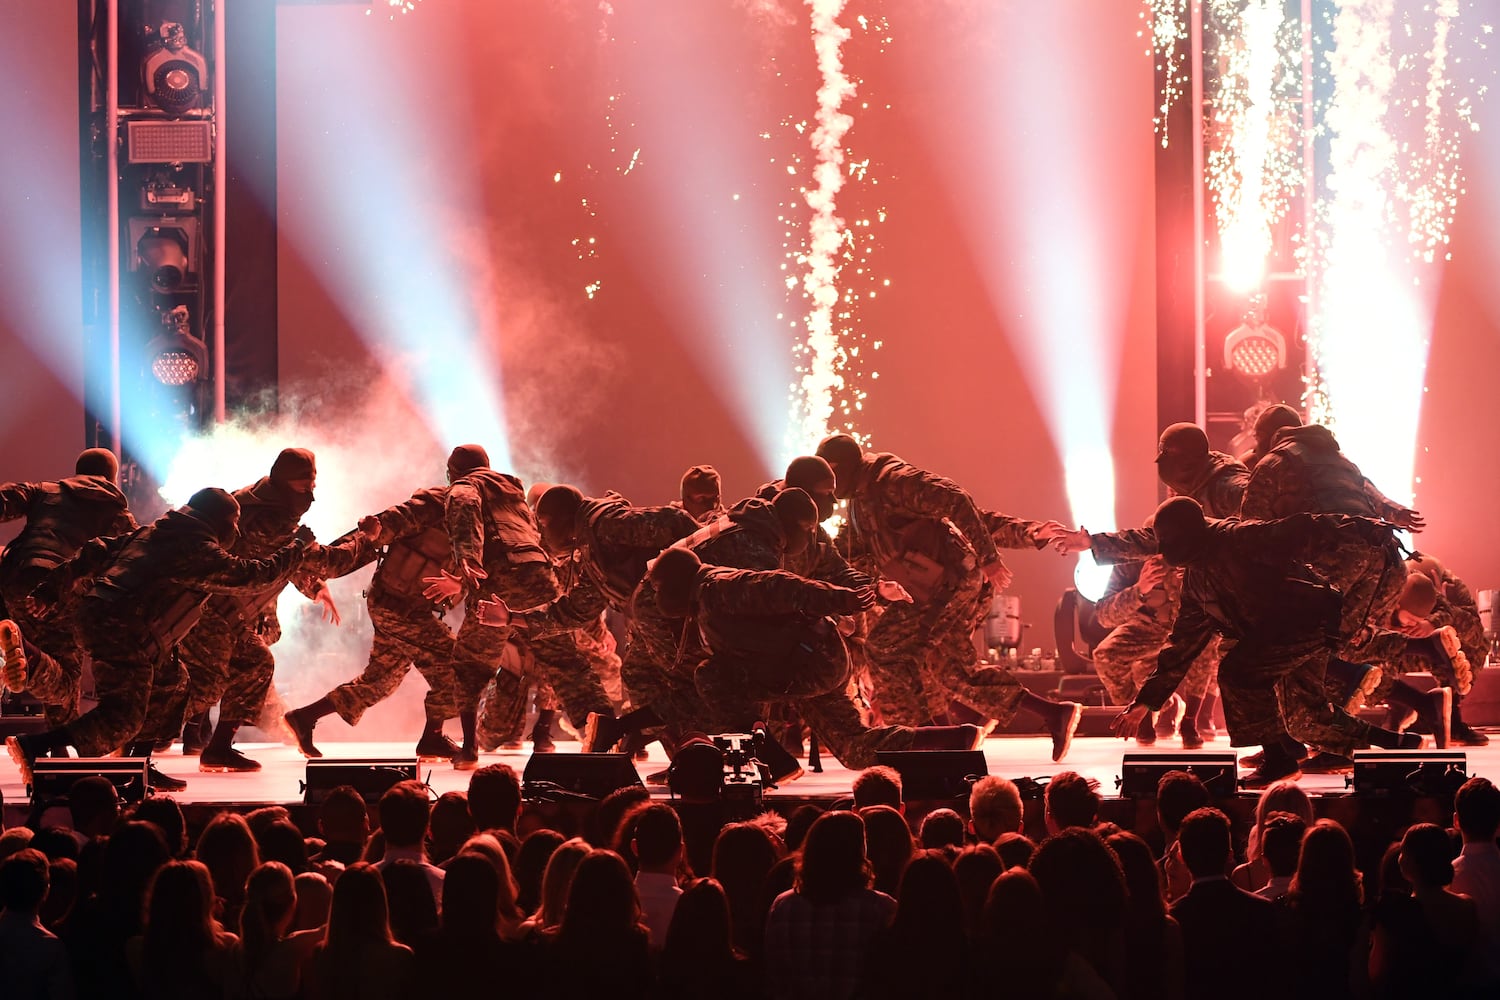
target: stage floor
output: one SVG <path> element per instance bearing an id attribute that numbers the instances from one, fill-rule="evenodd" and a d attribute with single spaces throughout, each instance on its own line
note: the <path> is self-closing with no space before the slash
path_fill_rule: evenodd
<path id="1" fill-rule="evenodd" d="M 164 772 L 188 780 L 186 790 L 174 796 L 184 804 L 250 806 L 301 803 L 306 761 L 292 746 L 249 742 L 238 747 L 264 767 L 252 774 L 200 774 L 196 758 L 183 757 L 176 748 L 158 754 L 154 760 Z M 1102 737 L 1076 738 L 1066 761 L 1055 763 L 1050 760 L 1050 741 L 1039 737 L 994 736 L 983 745 L 989 773 L 1010 777 L 1046 778 L 1067 769 L 1098 781 L 1101 796 L 1117 797 L 1122 753 L 1135 752 L 1213 754 L 1230 750 L 1224 742 L 1210 743 L 1201 751 L 1183 752 L 1175 740 L 1163 740 L 1147 749 L 1131 741 Z M 768 798 L 832 800 L 849 794 L 854 774 L 824 754 L 824 772 L 808 774 L 766 794 Z M 329 742 L 322 745 L 326 760 L 341 758 L 409 758 L 412 748 L 409 742 Z M 1465 749 L 1468 774 L 1500 779 L 1500 733 L 1490 733 L 1496 741 L 1487 747 Z M 419 772 L 437 794 L 467 788 L 470 773 L 442 764 L 423 765 Z M 0 787 L 8 813 L 28 800 L 19 772 L 7 756 L 0 756 Z M 1314 797 L 1346 794 L 1345 775 L 1308 775 L 1302 777 L 1301 784 Z M 504 762 L 522 772 L 531 754 L 525 750 L 481 755 L 480 763 Z M 667 765 L 658 743 L 651 746 L 651 759 L 637 764 L 643 777 Z M 577 743 L 558 741 L 558 752 L 576 752 Z M 666 788 L 652 786 L 653 793 L 666 797 Z"/>

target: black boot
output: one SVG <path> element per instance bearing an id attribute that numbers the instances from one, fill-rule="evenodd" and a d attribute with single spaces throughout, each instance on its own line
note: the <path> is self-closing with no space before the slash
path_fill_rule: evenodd
<path id="1" fill-rule="evenodd" d="M 477 711 L 460 711 L 459 716 L 464 744 L 452 758 L 454 768 L 458 770 L 475 770 L 478 765 L 477 735 Z"/>
<path id="2" fill-rule="evenodd" d="M 1208 741 L 1216 740 L 1220 734 L 1214 719 L 1215 712 L 1219 701 L 1219 695 L 1210 692 L 1203 695 L 1202 704 L 1197 716 L 1196 723 L 1197 731 L 1203 740 Z"/>
<path id="3" fill-rule="evenodd" d="M 211 730 L 208 710 L 187 718 L 182 735 L 182 752 L 184 756 L 198 756 L 208 741 L 211 735 Z"/>
<path id="4" fill-rule="evenodd" d="M 1151 713 L 1147 712 L 1139 724 L 1135 738 L 1139 746 L 1153 746 L 1157 739 L 1155 723 Z"/>
<path id="5" fill-rule="evenodd" d="M 765 728 L 764 723 L 757 723 L 753 731 L 756 738 L 756 754 L 760 762 L 767 770 L 771 784 L 778 785 L 798 779 L 805 773 L 801 766 Z"/>
<path id="6" fill-rule="evenodd" d="M 1423 693 L 1402 679 L 1394 683 L 1389 695 L 1389 700 L 1393 707 L 1400 706 L 1415 711 L 1420 719 L 1432 729 L 1436 749 L 1446 749 L 1450 739 L 1450 724 L 1453 705 L 1453 690 L 1446 687 L 1437 687 Z"/>
<path id="7" fill-rule="evenodd" d="M 538 709 L 537 717 L 530 735 L 532 741 L 534 753 L 554 753 L 556 748 L 552 735 L 552 727 L 557 715 L 556 709 Z"/>
<path id="8" fill-rule="evenodd" d="M 204 772 L 225 773 L 242 773 L 259 771 L 262 765 L 237 751 L 232 744 L 240 723 L 221 718 L 207 744 L 203 748 L 199 758 L 199 770 Z"/>
<path id="9" fill-rule="evenodd" d="M 1082 706 L 1074 702 L 1053 702 L 1039 697 L 1027 691 L 1022 694 L 1018 707 L 1024 708 L 1040 716 L 1046 725 L 1048 733 L 1052 740 L 1052 761 L 1057 762 L 1065 758 L 1082 716 Z"/>
<path id="10" fill-rule="evenodd" d="M 429 719 L 415 749 L 415 755 L 420 759 L 431 759 L 452 761 L 460 752 L 460 748 L 443 733 L 443 720 L 435 720 Z"/>
<path id="11" fill-rule="evenodd" d="M 1297 762 L 1286 748 L 1277 741 L 1265 745 L 1261 752 L 1261 763 L 1255 770 L 1239 781 L 1244 788 L 1262 788 L 1279 780 L 1293 779 L 1300 775 Z"/>
<path id="12" fill-rule="evenodd" d="M 7 737 L 5 743 L 10 756 L 19 770 L 24 784 L 31 784 L 33 780 L 33 766 L 37 759 L 48 755 L 55 751 L 65 749 L 68 744 L 68 737 L 65 729 L 55 729 L 38 733 L 24 734 Z"/>
<path id="13" fill-rule="evenodd" d="M 138 741 L 127 745 L 122 754 L 127 757 L 148 759 L 148 783 L 151 788 L 165 792 L 180 792 L 188 786 L 186 781 L 168 775 L 158 769 L 150 760 L 155 745 L 149 741 Z"/>
<path id="14" fill-rule="evenodd" d="M 1177 730 L 1184 750 L 1192 750 L 1201 749 L 1204 742 L 1197 728 L 1197 720 L 1203 701 L 1202 696 L 1184 696 L 1185 709 Z"/>
<path id="15" fill-rule="evenodd" d="M 323 756 L 321 752 L 313 743 L 313 733 L 315 725 L 321 718 L 337 713 L 329 698 L 325 696 L 312 704 L 285 713 L 283 718 L 295 739 L 299 750 L 306 758 L 319 758 Z"/>
<path id="16" fill-rule="evenodd" d="M 1490 742 L 1487 735 L 1473 728 L 1462 719 L 1461 708 L 1462 697 L 1455 693 L 1450 720 L 1450 742 L 1465 746 L 1485 746 Z"/>

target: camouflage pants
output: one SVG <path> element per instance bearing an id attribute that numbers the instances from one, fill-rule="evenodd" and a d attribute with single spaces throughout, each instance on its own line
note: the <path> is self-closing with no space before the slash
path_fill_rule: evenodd
<path id="1" fill-rule="evenodd" d="M 707 709 L 705 723 L 711 732 L 744 732 L 763 717 L 762 707 L 765 702 L 800 701 L 847 688 L 851 670 L 848 652 L 836 630 L 828 627 L 822 632 L 808 631 L 806 643 L 789 648 L 785 654 L 742 655 L 731 652 L 711 655 L 694 673 L 694 683 Z"/>
<path id="2" fill-rule="evenodd" d="M 656 606 L 653 590 L 644 587 L 636 592 L 627 645 L 622 659 L 621 672 L 624 689 L 632 706 L 637 709 L 650 707 L 662 720 L 672 739 L 679 739 L 684 733 L 705 731 L 708 710 L 694 682 L 694 673 L 707 654 L 700 642 L 697 627 L 692 619 L 667 618 Z"/>
<path id="3" fill-rule="evenodd" d="M 82 626 L 83 639 L 92 661 L 97 705 L 65 726 L 68 742 L 86 757 L 104 756 L 133 740 L 151 738 L 142 730 L 150 707 L 160 714 L 165 705 L 175 701 L 183 677 L 173 657 L 158 663 L 153 651 L 155 645 L 137 630 L 119 622 L 102 621 Z"/>
<path id="4" fill-rule="evenodd" d="M 1219 685 L 1231 747 L 1275 743 L 1285 732 L 1302 741 L 1345 756 L 1367 742 L 1368 725 L 1332 707 L 1323 683 L 1330 652 L 1321 634 L 1305 641 L 1266 646 L 1243 639 L 1227 652 L 1219 666 Z"/>
<path id="5" fill-rule="evenodd" d="M 1353 662 L 1365 662 L 1352 643 L 1367 641 L 1367 636 L 1361 636 L 1362 631 L 1388 621 L 1398 602 L 1406 577 L 1406 571 L 1397 542 L 1391 541 L 1381 547 L 1372 547 L 1361 543 L 1342 546 L 1313 563 L 1342 594 L 1341 633 L 1350 643 L 1340 654 Z"/>
<path id="6" fill-rule="evenodd" d="M 429 723 L 439 723 L 458 714 L 452 660 L 454 635 L 445 622 L 421 608 L 395 609 L 371 600 L 368 608 L 374 631 L 370 657 L 364 670 L 355 678 L 331 690 L 327 696 L 342 720 L 352 726 L 357 724 L 365 711 L 394 693 L 413 665 L 427 682 L 429 689 L 424 699 L 425 716 Z"/>
<path id="7" fill-rule="evenodd" d="M 1413 639 L 1397 633 L 1378 633 L 1376 640 L 1366 647 L 1371 656 L 1371 661 L 1381 666 L 1383 674 L 1381 683 L 1367 700 L 1374 703 L 1387 700 L 1396 681 L 1404 674 L 1426 672 L 1431 674 L 1439 685 L 1453 688 L 1456 695 L 1472 683 L 1472 674 L 1462 679 L 1457 675 L 1453 660 L 1448 657 L 1436 637 Z"/>
<path id="8" fill-rule="evenodd" d="M 265 635 L 249 624 L 230 622 L 220 617 L 206 615 L 179 645 L 179 653 L 188 675 L 186 716 L 198 715 L 220 702 L 220 721 L 253 725 L 259 720 L 273 680 L 275 663 Z M 279 626 L 274 623 L 274 614 L 266 627 L 273 636 L 279 636 Z"/>
<path id="9" fill-rule="evenodd" d="M 56 621 L 57 614 L 41 620 L 25 614 L 12 617 L 21 630 L 27 661 L 26 691 L 43 704 L 49 726 L 58 727 L 78 716 L 84 654 L 78 643 L 71 620 Z"/>
<path id="10" fill-rule="evenodd" d="M 514 687 L 509 698 L 502 697 L 498 674 L 487 684 L 480 700 L 479 732 L 481 749 L 491 750 L 506 743 L 519 742 L 523 736 L 524 723 L 531 692 L 535 690 L 538 711 L 556 711 L 562 706 L 550 684 L 538 679 L 531 663 L 523 661 L 517 668 L 506 665 L 512 674 L 519 670 L 520 681 Z M 599 680 L 616 714 L 620 714 L 626 702 L 621 679 L 621 659 L 617 653 L 614 636 L 605 625 L 602 616 L 591 627 L 574 631 L 578 647 Z"/>
<path id="11" fill-rule="evenodd" d="M 868 665 L 881 715 L 886 722 L 914 726 L 945 715 L 949 701 L 955 701 L 1003 724 L 1012 717 L 1026 689 L 1005 667 L 979 666 L 970 638 L 987 610 L 990 585 L 976 570 L 942 589 L 932 602 L 924 605 L 899 603 L 888 606 L 871 628 L 866 645 Z"/>
<path id="12" fill-rule="evenodd" d="M 1170 626 L 1155 621 L 1131 620 L 1116 627 L 1095 647 L 1092 655 L 1096 671 L 1113 705 L 1126 706 L 1132 703 L 1140 687 L 1155 669 L 1158 654 L 1170 633 Z M 1199 654 L 1178 686 L 1177 692 L 1185 697 L 1203 697 L 1216 676 L 1220 653 L 1217 637 Z"/>
<path id="13" fill-rule="evenodd" d="M 517 679 L 497 675 L 505 646 L 512 637 L 508 630 L 481 625 L 475 611 L 478 600 L 499 596 L 511 607 L 527 608 L 550 602 L 557 594 L 557 585 L 549 564 L 538 562 L 513 566 L 486 566 L 490 574 L 477 594 L 472 595 L 455 643 L 453 661 L 459 711 L 477 711 L 482 691 L 492 679 L 502 685 L 502 696 L 512 695 Z M 571 632 L 539 639 L 520 640 L 535 661 L 537 676 L 552 686 L 574 726 L 582 728 L 589 712 L 610 713 L 609 701 L 597 676 L 592 671 Z"/>

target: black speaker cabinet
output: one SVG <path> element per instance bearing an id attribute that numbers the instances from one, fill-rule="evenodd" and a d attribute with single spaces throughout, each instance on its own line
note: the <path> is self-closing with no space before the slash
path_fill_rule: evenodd
<path id="1" fill-rule="evenodd" d="M 305 779 L 302 783 L 304 805 L 320 805 L 332 789 L 344 785 L 352 786 L 368 803 L 377 801 L 393 784 L 408 780 L 418 780 L 418 765 L 416 759 L 412 758 L 314 758 L 307 761 Z"/>
<path id="2" fill-rule="evenodd" d="M 35 760 L 30 793 L 33 802 L 59 798 L 66 795 L 74 783 L 83 778 L 97 775 L 104 777 L 113 784 L 121 802 L 140 802 L 148 793 L 148 773 L 149 759 L 143 757 L 57 758 L 43 757 Z"/>
<path id="3" fill-rule="evenodd" d="M 1135 799 L 1154 799 L 1161 776 L 1170 771 L 1185 771 L 1196 775 L 1204 784 L 1212 797 L 1223 798 L 1235 795 L 1238 791 L 1237 756 L 1233 751 L 1221 752 L 1126 752 L 1122 758 L 1119 788 L 1121 797 Z"/>
<path id="4" fill-rule="evenodd" d="M 523 796 L 528 799 L 585 798 L 600 800 L 619 788 L 638 786 L 643 784 L 630 754 L 613 753 L 553 754 L 533 754 L 525 767 L 522 780 Z"/>
<path id="5" fill-rule="evenodd" d="M 967 797 L 974 782 L 989 773 L 984 753 L 980 750 L 941 750 L 919 751 L 877 751 L 877 764 L 889 766 L 901 774 L 904 799 L 908 801 L 925 800 L 952 800 Z"/>
<path id="6" fill-rule="evenodd" d="M 1467 779 L 1465 753 L 1461 751 L 1396 751 L 1377 750 L 1355 752 L 1353 771 L 1348 783 L 1356 794 L 1378 797 L 1414 797 L 1431 796 L 1450 799 Z"/>

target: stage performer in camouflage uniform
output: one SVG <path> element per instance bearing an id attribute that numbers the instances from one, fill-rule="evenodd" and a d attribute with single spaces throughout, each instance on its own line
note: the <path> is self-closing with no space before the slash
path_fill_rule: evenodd
<path id="1" fill-rule="evenodd" d="M 707 524 L 726 513 L 722 498 L 721 478 L 716 469 L 710 465 L 698 465 L 690 468 L 683 475 L 680 486 L 680 495 L 678 500 L 671 501 L 670 506 L 684 511 L 699 524 Z"/>
<path id="2" fill-rule="evenodd" d="M 1125 562 L 1114 565 L 1104 596 L 1095 604 L 1096 621 L 1112 630 L 1093 648 L 1092 661 L 1113 705 L 1129 705 L 1156 665 L 1157 653 L 1167 641 L 1181 601 L 1182 570 L 1168 566 L 1158 553 L 1143 562 Z M 1205 690 L 1217 665 L 1218 644 L 1213 641 L 1195 658 L 1182 683 L 1183 690 Z M 1196 711 L 1185 711 L 1178 730 L 1185 749 L 1200 749 L 1204 742 L 1196 727 Z M 1145 718 L 1135 736 L 1141 745 L 1153 745 L 1158 737 L 1151 717 Z"/>
<path id="3" fill-rule="evenodd" d="M 893 725 L 872 729 L 863 724 L 848 692 L 851 667 L 839 620 L 871 609 L 877 598 L 873 587 L 850 590 L 781 571 L 740 570 L 703 565 L 690 548 L 672 548 L 654 562 L 650 575 L 662 613 L 685 618 L 698 633 L 704 658 L 693 675 L 709 713 L 706 722 L 710 733 L 748 732 L 759 719 L 762 703 L 791 702 L 809 721 L 841 763 L 854 770 L 874 764 L 879 750 L 936 749 L 975 749 L 984 735 L 979 726 L 912 728 Z M 768 741 L 766 762 L 775 781 L 785 781 L 802 773 L 796 762 Z"/>
<path id="4" fill-rule="evenodd" d="M 77 715 L 84 655 L 73 626 L 73 607 L 67 605 L 39 618 L 28 609 L 27 598 L 52 570 L 75 556 L 87 541 L 124 534 L 138 527 L 117 484 L 118 463 L 113 454 L 105 449 L 90 449 L 78 455 L 74 476 L 55 482 L 6 484 L 0 487 L 0 520 L 25 519 L 25 525 L 0 556 L 0 597 L 10 618 L 0 622 L 0 655 L 4 659 L 3 684 L 17 693 L 27 691 L 44 705 L 49 725 L 60 726 Z"/>
<path id="5" fill-rule="evenodd" d="M 1251 475 L 1246 466 L 1227 454 L 1211 450 L 1206 433 L 1193 423 L 1170 424 L 1159 437 L 1156 461 L 1160 481 L 1169 488 L 1169 496 L 1184 496 L 1195 500 L 1208 517 L 1221 518 L 1237 516 Z M 1091 534 L 1084 530 L 1070 531 L 1054 525 L 1044 529 L 1043 535 L 1066 555 L 1090 549 L 1097 564 L 1106 565 L 1144 560 L 1156 552 L 1156 541 L 1151 526 L 1114 532 Z M 1183 680 L 1177 693 L 1185 705 L 1178 733 L 1187 746 L 1201 745 L 1202 733 L 1210 732 L 1217 699 L 1217 663 L 1222 654 L 1219 636 L 1215 636 Z M 1172 625 L 1170 617 L 1160 622 L 1164 627 L 1163 642 Z M 1170 730 L 1157 729 L 1158 735 L 1170 735 Z"/>
<path id="6" fill-rule="evenodd" d="M 1408 574 L 1419 573 L 1432 581 L 1435 591 L 1433 609 L 1423 623 L 1405 615 L 1399 627 L 1409 635 L 1420 639 L 1425 633 L 1439 649 L 1429 669 L 1445 684 L 1444 661 L 1453 677 L 1454 695 L 1450 724 L 1451 740 L 1465 746 L 1488 745 L 1488 737 L 1464 721 L 1460 706 L 1472 683 L 1473 671 L 1484 666 L 1489 652 L 1489 644 L 1474 596 L 1470 588 L 1438 559 L 1426 552 L 1413 552 L 1407 562 Z M 1420 669 L 1411 661 L 1398 664 L 1398 672 Z M 1465 671 L 1459 664 L 1460 654 L 1468 667 Z"/>
<path id="7" fill-rule="evenodd" d="M 425 726 L 414 751 L 419 758 L 452 760 L 459 748 L 443 734 L 444 721 L 458 715 L 452 662 L 454 634 L 442 617 L 446 608 L 423 597 L 427 579 L 455 569 L 445 521 L 447 486 L 419 490 L 405 503 L 360 520 L 360 529 L 372 560 L 378 547 L 382 551 L 365 597 L 374 633 L 368 664 L 357 677 L 335 688 L 315 702 L 287 713 L 285 717 L 305 757 L 322 757 L 312 740 L 314 727 L 319 719 L 335 713 L 350 726 L 357 725 L 366 710 L 393 694 L 414 664 L 429 686 L 424 700 Z"/>
<path id="8" fill-rule="evenodd" d="M 531 493 L 543 544 L 552 559 L 562 594 L 549 604 L 517 614 L 512 621 L 523 636 L 544 636 L 570 630 L 613 702 L 624 703 L 627 698 L 622 680 L 622 662 L 603 617 L 607 610 L 630 619 L 630 597 L 645 575 L 646 563 L 675 541 L 694 533 L 698 525 L 679 504 L 636 508 L 615 492 L 593 499 L 570 486 L 548 486 L 539 492 L 534 483 Z M 516 694 L 496 717 L 508 724 L 507 735 L 518 735 L 525 705 L 523 685 L 516 685 Z M 592 720 L 592 727 L 602 723 L 612 737 L 607 745 L 591 745 L 597 734 L 587 728 L 581 735 L 583 750 L 608 751 L 624 730 L 614 731 L 611 714 Z M 651 713 L 633 716 L 625 729 L 634 730 L 660 723 Z M 543 722 L 541 697 L 538 693 L 537 727 L 532 732 L 532 747 Z M 487 726 L 482 714 L 479 729 Z M 498 741 L 498 732 L 486 737 Z"/>
<path id="9" fill-rule="evenodd" d="M 303 572 L 268 584 L 259 591 L 216 596 L 205 607 L 203 617 L 181 644 L 180 655 L 189 679 L 184 713 L 188 721 L 182 730 L 184 755 L 199 754 L 199 770 L 213 772 L 259 771 L 261 765 L 232 747 L 239 727 L 258 723 L 273 681 L 275 662 L 269 646 L 281 635 L 275 602 L 288 581 L 325 608 L 325 616 L 337 625 L 338 615 L 323 577 L 352 570 L 353 550 L 329 548 L 318 559 L 343 555 L 344 567 L 321 567 L 317 560 L 305 563 Z M 290 447 L 280 452 L 266 477 L 234 493 L 241 509 L 241 530 L 231 552 L 242 559 L 262 559 L 282 546 L 296 533 L 315 496 L 316 466 L 312 452 Z M 218 722 L 206 743 L 200 742 L 208 710 L 222 699 Z M 161 728 L 176 729 L 183 721 L 152 717 L 145 728 L 154 735 Z"/>
<path id="10" fill-rule="evenodd" d="M 508 635 L 482 625 L 475 610 L 481 601 L 498 599 L 520 608 L 551 603 L 561 592 L 519 480 L 489 468 L 488 455 L 480 445 L 456 446 L 448 461 L 449 490 L 445 517 L 458 576 L 445 574 L 425 591 L 430 599 L 451 598 L 465 591 L 467 612 L 454 646 L 454 669 L 464 744 L 454 759 L 456 769 L 476 768 L 478 753 L 477 729 L 479 696 L 499 669 Z M 581 729 L 590 713 L 608 714 L 611 708 L 601 685 L 570 632 L 525 640 L 539 676 L 552 686 L 574 726 Z"/>
<path id="11" fill-rule="evenodd" d="M 900 582 L 914 601 L 889 604 L 870 630 L 866 649 L 882 715 L 888 722 L 915 723 L 944 716 L 952 699 L 999 723 L 1007 722 L 1020 707 L 1040 715 L 1053 742 L 1054 761 L 1064 757 L 1081 715 L 1081 705 L 1053 702 L 1034 695 L 1005 667 L 978 666 L 970 638 L 984 617 L 992 585 L 1001 587 L 1010 580 L 988 525 L 968 494 L 952 482 L 914 467 L 889 454 L 865 454 L 853 437 L 839 433 L 820 442 L 818 453 L 835 471 L 838 496 L 848 501 L 849 522 L 839 541 L 853 565 L 868 575 Z"/>
<path id="12" fill-rule="evenodd" d="M 1340 643 L 1341 597 L 1305 563 L 1312 554 L 1354 538 L 1376 548 L 1387 541 L 1391 528 L 1382 522 L 1341 516 L 1301 514 L 1269 523 L 1205 519 L 1202 508 L 1192 499 L 1178 496 L 1160 505 L 1152 522 L 1157 543 L 1168 565 L 1185 567 L 1179 612 L 1167 645 L 1160 652 L 1156 668 L 1129 709 L 1115 721 L 1115 731 L 1123 736 L 1135 733 L 1148 712 L 1158 710 L 1216 632 L 1238 641 L 1221 660 L 1219 679 L 1232 746 L 1264 745 L 1262 763 L 1244 782 L 1253 788 L 1299 774 L 1296 758 L 1283 741 L 1287 732 L 1337 751 L 1372 744 L 1390 748 L 1412 745 L 1398 734 L 1370 726 L 1329 703 L 1322 678 L 1328 658 Z"/>
<path id="13" fill-rule="evenodd" d="M 167 702 L 185 684 L 173 654 L 179 641 L 199 619 L 204 601 L 212 594 L 255 593 L 297 569 L 304 559 L 310 532 L 298 533 L 264 559 L 246 560 L 231 554 L 239 524 L 240 508 L 233 496 L 217 488 L 196 492 L 187 505 L 132 533 L 86 544 L 75 559 L 53 572 L 41 589 L 58 596 L 77 586 L 89 587 L 79 604 L 77 628 L 92 661 L 98 706 L 66 725 L 43 733 L 11 737 L 6 744 L 29 782 L 31 766 L 38 756 L 71 745 L 84 756 L 101 756 L 124 744 L 127 755 L 149 757 L 155 740 L 140 731 L 151 703 Z M 153 784 L 181 788 L 180 782 L 153 774 Z"/>

